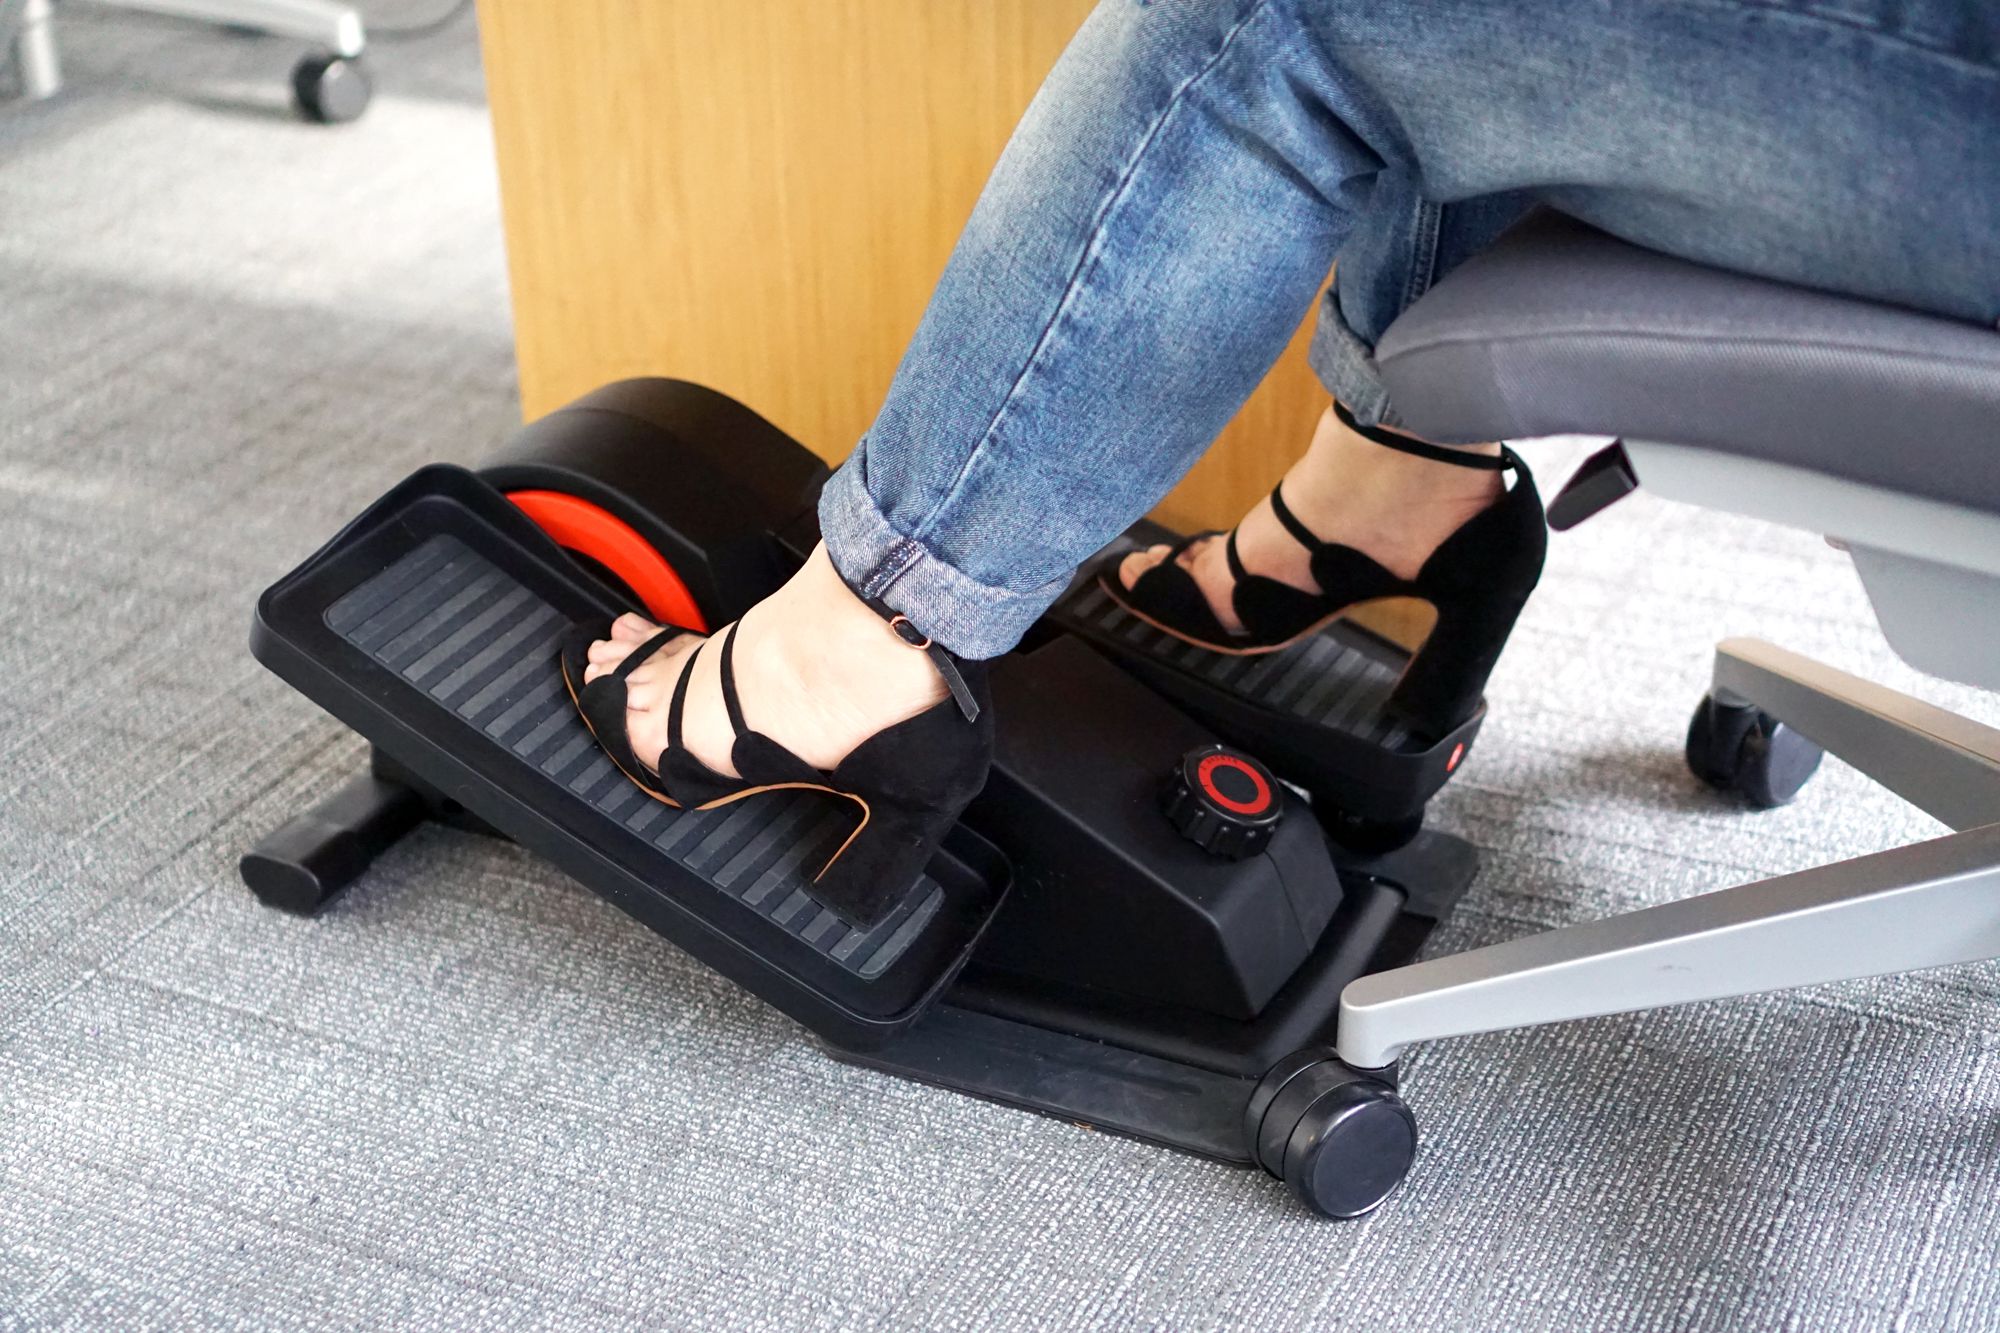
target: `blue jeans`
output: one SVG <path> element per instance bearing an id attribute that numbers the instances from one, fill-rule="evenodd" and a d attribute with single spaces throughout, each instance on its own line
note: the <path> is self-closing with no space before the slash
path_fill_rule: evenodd
<path id="1" fill-rule="evenodd" d="M 1366 423 L 1396 420 L 1372 361 L 1374 341 L 1411 302 L 1535 203 L 1547 203 L 1628 240 L 1702 262 L 1983 321 L 2000 319 L 2000 4 L 1966 0 L 1102 0 L 1033 101 L 984 190 L 872 428 L 825 488 L 819 511 L 827 549 L 842 576 L 963 656 L 1004 653 L 1061 592 L 1079 563 L 1152 507 L 1195 462 L 1271 366 L 1338 258 L 1337 281 L 1320 302 L 1310 362 L 1327 389 Z"/>

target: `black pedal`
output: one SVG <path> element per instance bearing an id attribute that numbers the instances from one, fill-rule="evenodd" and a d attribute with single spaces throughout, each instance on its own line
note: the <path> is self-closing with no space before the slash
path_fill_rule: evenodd
<path id="1" fill-rule="evenodd" d="M 1483 721 L 1484 707 L 1445 736 L 1433 738 L 1415 735 L 1384 708 L 1411 655 L 1407 650 L 1359 626 L 1338 620 L 1286 649 L 1254 656 L 1218 653 L 1180 640 L 1128 613 L 1087 574 L 1047 613 L 1048 624 L 1083 638 L 1228 742 L 1251 751 L 1284 778 L 1309 792 L 1323 815 L 1414 828 L 1427 802 L 1462 763 Z M 1173 534 L 1144 523 L 1109 551 L 1174 540 Z"/>
<path id="2" fill-rule="evenodd" d="M 962 965 L 1002 895 L 1007 873 L 1000 855 L 962 829 L 885 920 L 866 931 L 852 928 L 812 896 L 811 875 L 852 826 L 846 804 L 809 792 L 772 794 L 703 812 L 676 809 L 648 797 L 619 773 L 579 720 L 557 668 L 557 646 L 570 624 L 613 616 L 623 609 L 497 491 L 461 468 L 433 465 L 404 481 L 260 599 L 251 645 L 258 659 L 446 798 L 555 864 L 683 948 L 832 1041 L 863 1046 L 886 1039 L 921 1014 Z"/>

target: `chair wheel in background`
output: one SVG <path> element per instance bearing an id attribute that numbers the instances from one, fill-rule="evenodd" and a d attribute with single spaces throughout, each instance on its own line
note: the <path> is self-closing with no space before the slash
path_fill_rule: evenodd
<path id="1" fill-rule="evenodd" d="M 365 68 L 357 59 L 330 54 L 318 54 L 304 57 L 293 70 L 292 83 L 296 104 L 301 116 L 320 123 L 346 123 L 357 119 L 366 109 L 372 96 L 372 83 Z"/>
<path id="2" fill-rule="evenodd" d="M 1757 808 L 1773 808 L 1790 803 L 1820 766 L 1825 751 L 1770 714 L 1749 705 L 1726 705 L 1705 694 L 1689 725 L 1685 752 L 1690 771 L 1711 787 L 1738 795 Z"/>

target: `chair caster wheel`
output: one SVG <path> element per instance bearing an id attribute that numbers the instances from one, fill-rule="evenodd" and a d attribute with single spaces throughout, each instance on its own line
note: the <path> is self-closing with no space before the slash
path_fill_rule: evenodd
<path id="1" fill-rule="evenodd" d="M 1383 1202 L 1405 1178 L 1414 1160 L 1418 1137 L 1414 1118 L 1393 1087 L 1376 1076 L 1353 1070 L 1327 1050 L 1304 1050 L 1282 1059 L 1261 1081 L 1246 1110 L 1246 1127 L 1254 1160 L 1285 1182 L 1305 1206 L 1324 1217 L 1344 1219 L 1362 1216 Z"/>
<path id="2" fill-rule="evenodd" d="M 321 123 L 346 123 L 357 119 L 366 109 L 372 96 L 372 83 L 365 69 L 357 59 L 327 54 L 304 57 L 293 70 L 292 83 L 296 106 L 304 118 Z"/>
<path id="3" fill-rule="evenodd" d="M 1825 753 L 1820 747 L 1774 717 L 1752 706 L 1723 704 L 1707 694 L 1695 710 L 1687 735 L 1686 756 L 1690 770 L 1710 787 L 1739 795 L 1756 808 L 1776 808 L 1792 801 L 1819 767 Z"/>

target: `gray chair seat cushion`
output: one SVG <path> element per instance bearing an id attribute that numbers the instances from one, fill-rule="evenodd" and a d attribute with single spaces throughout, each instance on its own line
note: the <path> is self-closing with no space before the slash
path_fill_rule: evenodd
<path id="1" fill-rule="evenodd" d="M 1451 443 L 1578 433 L 1705 447 L 1792 465 L 2000 514 L 2000 330 L 1710 268 L 1633 246 L 1559 214 L 1543 210 L 1442 280 L 1392 325 L 1377 346 L 1377 361 L 1403 423 L 1419 435 Z"/>

